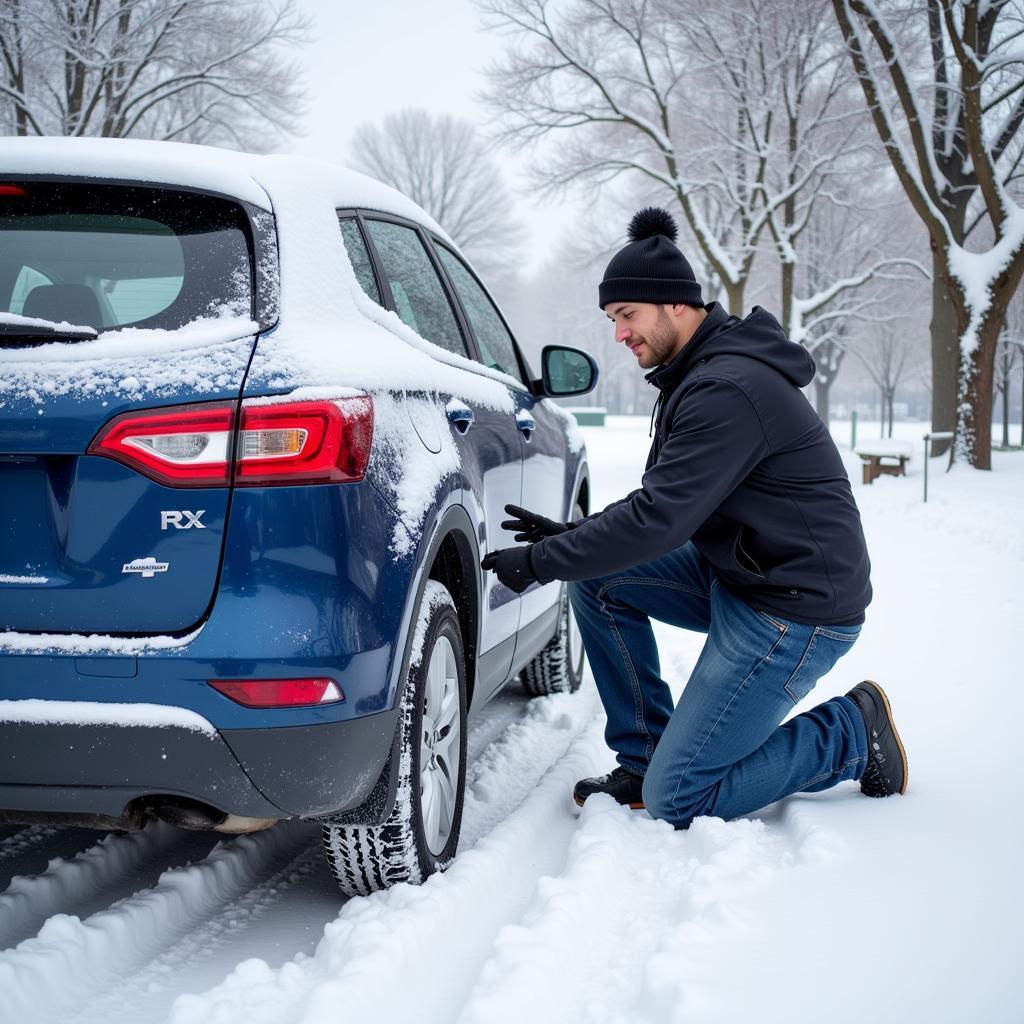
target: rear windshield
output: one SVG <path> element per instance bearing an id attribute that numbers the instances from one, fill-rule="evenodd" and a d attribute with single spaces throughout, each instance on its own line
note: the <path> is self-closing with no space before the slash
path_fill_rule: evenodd
<path id="1" fill-rule="evenodd" d="M 204 316 L 252 316 L 252 266 L 247 215 L 238 204 L 211 196 L 145 188 L 57 183 L 0 183 L 0 322 L 3 314 L 105 330 L 128 326 L 174 329 Z"/>

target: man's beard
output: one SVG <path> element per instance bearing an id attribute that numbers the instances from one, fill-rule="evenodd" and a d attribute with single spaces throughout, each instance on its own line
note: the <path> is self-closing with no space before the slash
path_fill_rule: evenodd
<path id="1" fill-rule="evenodd" d="M 638 361 L 641 368 L 649 369 L 667 362 L 673 354 L 678 342 L 678 334 L 676 329 L 663 306 L 660 306 L 655 326 L 649 335 L 641 336 L 641 340 L 645 342 L 648 351 L 641 353 Z"/>

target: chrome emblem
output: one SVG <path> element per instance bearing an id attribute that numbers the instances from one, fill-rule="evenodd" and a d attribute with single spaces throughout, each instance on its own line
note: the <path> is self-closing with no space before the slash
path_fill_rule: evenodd
<path id="1" fill-rule="evenodd" d="M 168 571 L 169 563 L 165 562 L 158 562 L 153 556 L 135 559 L 131 562 L 124 565 L 122 571 L 123 574 L 139 574 L 144 578 L 153 578 L 156 573 L 164 573 Z"/>
<path id="2" fill-rule="evenodd" d="M 166 530 L 172 525 L 178 530 L 194 528 L 205 529 L 205 525 L 200 522 L 200 517 L 204 514 L 205 510 L 194 512 L 187 510 L 162 510 L 160 514 L 161 518 L 161 530 Z M 183 524 L 182 518 L 186 520 Z"/>

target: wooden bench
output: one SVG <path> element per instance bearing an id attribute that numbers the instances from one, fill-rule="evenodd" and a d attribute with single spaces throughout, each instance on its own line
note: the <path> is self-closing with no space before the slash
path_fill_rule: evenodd
<path id="1" fill-rule="evenodd" d="M 906 476 L 906 464 L 911 458 L 911 447 L 900 441 L 888 440 L 871 446 L 859 447 L 856 452 L 862 461 L 863 483 L 870 484 L 881 475 Z"/>

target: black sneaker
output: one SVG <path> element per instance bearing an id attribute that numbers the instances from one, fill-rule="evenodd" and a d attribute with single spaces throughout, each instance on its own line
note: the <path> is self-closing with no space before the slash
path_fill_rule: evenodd
<path id="1" fill-rule="evenodd" d="M 890 704 L 882 688 L 872 681 L 866 680 L 854 687 L 846 696 L 855 702 L 863 717 L 867 731 L 868 762 L 860 782 L 861 791 L 870 797 L 886 797 L 897 793 L 902 794 L 906 791 L 908 778 L 908 766 L 906 753 L 894 724 Z"/>
<path id="2" fill-rule="evenodd" d="M 587 798 L 595 793 L 606 793 L 619 803 L 627 806 L 632 809 L 641 809 L 645 807 L 642 795 L 643 779 L 620 766 L 609 773 L 601 776 L 588 778 L 579 781 L 574 788 L 573 796 L 577 805 L 582 806 Z"/>

